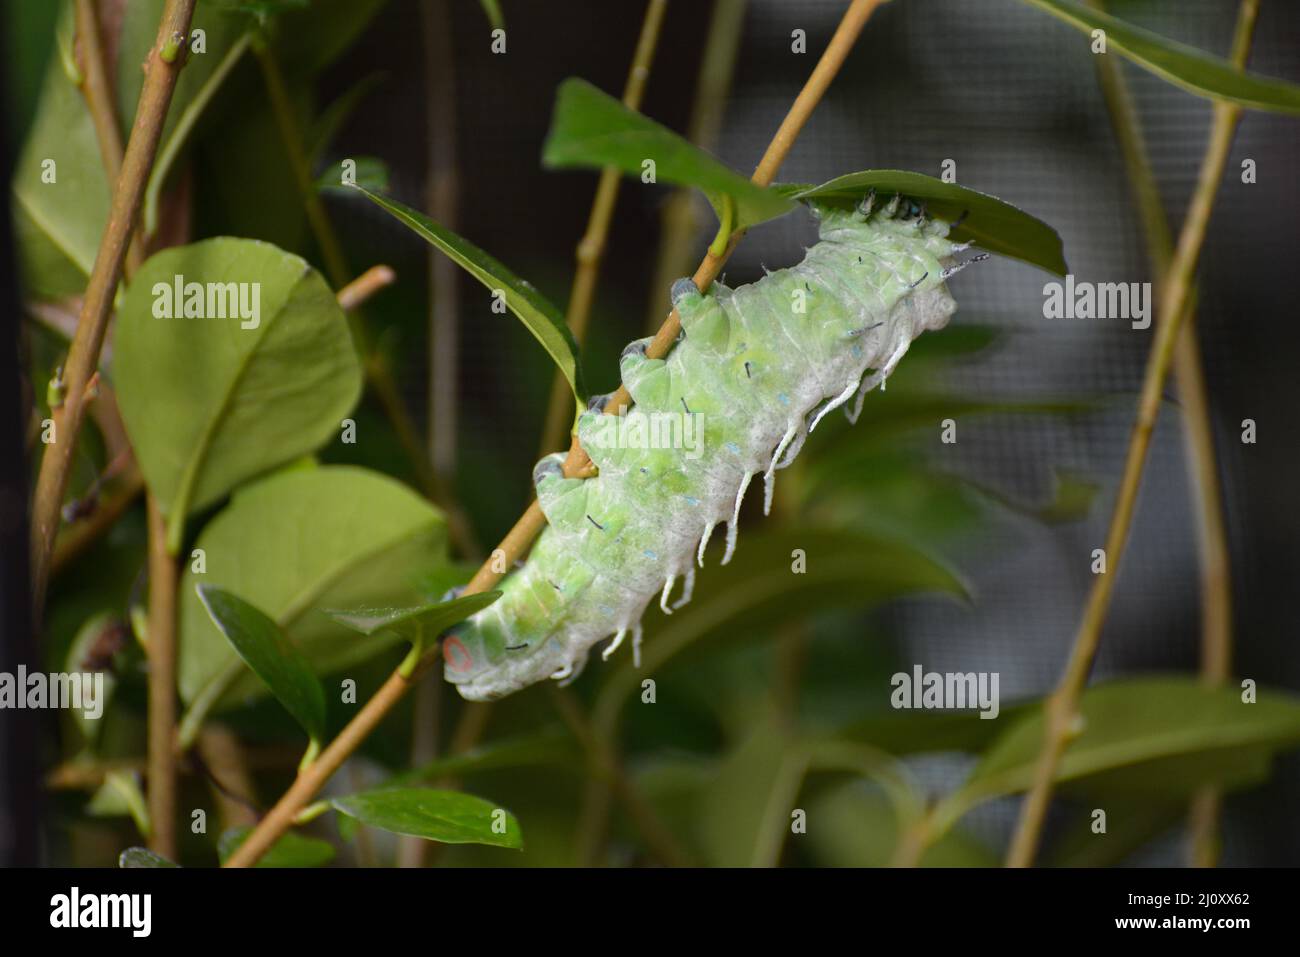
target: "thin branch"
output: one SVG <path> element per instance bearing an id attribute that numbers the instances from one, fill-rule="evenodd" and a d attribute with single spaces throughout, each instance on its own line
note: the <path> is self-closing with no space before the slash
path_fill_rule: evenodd
<path id="1" fill-rule="evenodd" d="M 1188 303 L 1174 358 L 1174 372 L 1180 399 L 1184 437 L 1188 450 L 1188 469 L 1195 507 L 1200 570 L 1202 675 L 1209 685 L 1221 685 L 1227 678 L 1231 661 L 1232 633 L 1231 560 L 1204 371 L 1195 323 L 1194 300 Z M 1104 56 L 1096 57 L 1099 79 L 1136 200 L 1156 280 L 1163 282 L 1173 254 L 1173 239 L 1150 162 L 1142 127 L 1118 58 Z M 1212 867 L 1217 857 L 1217 790 L 1209 787 L 1194 799 L 1190 819 L 1193 864 Z M 1089 0 L 1096 9 L 1104 10 L 1103 0 Z"/>
<path id="2" fill-rule="evenodd" d="M 367 301 L 381 290 L 394 282 L 396 278 L 395 272 L 387 265 L 376 265 L 367 270 L 342 288 L 336 294 L 336 299 L 340 307 L 346 312 L 351 312 L 359 308 Z"/>
<path id="3" fill-rule="evenodd" d="M 432 668 L 440 656 L 432 651 L 419 662 L 408 678 L 397 670 L 311 765 L 306 767 L 250 836 L 227 861 L 225 867 L 251 867 L 291 825 L 298 814 L 420 676 Z M 843 63 L 871 13 L 888 0 L 853 0 L 826 50 L 768 148 L 753 177 L 759 185 L 769 185 L 810 114 Z M 462 594 L 473 594 L 489 590 L 527 549 L 546 521 L 535 499 L 489 558 L 475 574 Z M 674 310 L 651 346 L 651 357 L 662 357 L 674 343 L 681 321 Z M 722 258 L 710 254 L 697 272 L 697 285 L 706 288 L 741 235 L 736 233 Z M 576 457 L 587 458 L 575 440 L 565 465 L 569 475 Z M 630 397 L 622 389 L 622 402 L 630 405 Z"/>
<path id="4" fill-rule="evenodd" d="M 93 122 L 107 181 L 111 185 L 116 183 L 120 174 L 123 160 L 123 148 L 115 103 L 114 90 L 106 60 L 95 0 L 76 0 L 74 13 L 77 47 L 82 76 L 81 90 Z M 124 274 L 129 279 L 143 259 L 143 245 L 139 232 L 133 232 L 128 248 Z"/>
<path id="5" fill-rule="evenodd" d="M 1094 659 L 1129 532 L 1146 457 L 1184 317 L 1192 295 L 1193 280 L 1228 153 L 1242 110 L 1236 105 L 1216 102 L 1211 130 L 1198 181 L 1160 297 L 1155 341 L 1150 354 L 1126 461 L 1106 541 L 1107 571 L 1095 579 L 1065 674 L 1045 705 L 1044 740 L 1031 787 L 1025 798 L 1007 858 L 1007 866 L 1026 867 L 1034 861 L 1060 760 L 1077 728 L 1078 704 Z M 1258 0 L 1242 0 L 1231 59 L 1239 68 L 1246 62 L 1258 8 Z"/>
<path id="6" fill-rule="evenodd" d="M 623 174 L 615 167 L 607 167 L 602 170 L 584 234 L 576 248 L 577 265 L 569 299 L 566 321 L 577 343 L 583 343 L 589 322 L 601 261 L 607 241 Z M 643 98 L 667 5 L 666 0 L 649 0 L 632 62 L 625 84 L 622 102 L 629 110 L 639 111 Z M 554 376 L 539 456 L 544 456 L 561 444 L 572 422 L 573 401 L 567 380 L 558 373 Z"/>
<path id="7" fill-rule="evenodd" d="M 687 131 L 688 141 L 707 150 L 712 149 L 717 140 L 732 81 L 742 34 L 746 0 L 717 0 L 714 6 L 696 85 L 695 99 Z M 658 326 L 665 311 L 664 299 L 673 281 L 689 270 L 694 238 L 701 225 L 695 212 L 698 199 L 690 188 L 678 188 L 663 207 L 661 234 L 646 325 L 653 332 Z"/>
<path id="8" fill-rule="evenodd" d="M 149 585 L 147 636 L 148 682 L 148 801 L 151 825 L 150 848 L 162 856 L 174 859 L 176 855 L 176 774 L 175 734 L 176 714 L 176 604 L 178 569 L 176 557 L 168 552 L 166 522 L 153 495 L 148 497 Z"/>
<path id="9" fill-rule="evenodd" d="M 168 0 L 161 18 L 156 41 L 147 58 L 147 71 L 107 222 L 88 283 L 77 328 L 64 369 L 66 389 L 62 405 L 52 412 L 56 439 L 45 448 L 32 504 L 32 545 L 33 605 L 37 619 L 41 617 L 63 497 L 86 410 L 86 388 L 97 367 L 112 305 L 122 273 L 124 261 L 177 79 L 185 61 L 186 46 L 195 0 Z"/>

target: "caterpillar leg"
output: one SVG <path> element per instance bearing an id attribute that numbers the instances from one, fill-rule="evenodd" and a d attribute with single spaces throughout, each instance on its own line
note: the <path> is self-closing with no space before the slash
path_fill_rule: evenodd
<path id="1" fill-rule="evenodd" d="M 828 413 L 841 406 L 852 398 L 859 388 L 859 382 L 855 381 L 850 383 L 844 391 L 820 409 L 809 426 L 808 431 L 810 434 Z"/>
<path id="2" fill-rule="evenodd" d="M 799 425 L 790 425 L 775 451 L 768 468 L 764 474 L 765 491 L 764 508 L 764 515 L 769 515 L 774 492 L 774 470 L 782 455 L 799 430 Z"/>
<path id="3" fill-rule="evenodd" d="M 721 564 L 725 565 L 732 559 L 738 536 L 738 530 L 739 514 L 744 496 L 752 478 L 752 473 L 746 473 L 741 482 L 736 498 L 732 517 L 729 523 L 724 554 Z"/>
<path id="4" fill-rule="evenodd" d="M 845 412 L 850 424 L 855 424 L 861 413 L 866 394 L 884 381 L 892 373 L 910 346 L 910 342 L 905 341 L 896 349 L 882 369 L 863 379 L 857 393 L 857 399 L 852 409 Z"/>
<path id="5" fill-rule="evenodd" d="M 682 595 L 673 605 L 673 609 L 680 609 L 690 602 L 692 598 L 695 584 L 696 572 L 694 566 L 688 566 L 686 573 L 685 582 Z"/>
<path id="6" fill-rule="evenodd" d="M 643 627 L 639 621 L 633 628 L 632 648 L 633 656 L 633 666 L 638 669 L 641 667 L 641 649 L 643 634 Z"/>
<path id="7" fill-rule="evenodd" d="M 660 602 L 659 606 L 664 613 L 670 615 L 673 613 L 673 608 L 668 605 L 668 600 L 676 580 L 676 574 L 670 573 L 667 578 L 661 594 Z"/>
<path id="8" fill-rule="evenodd" d="M 610 642 L 602 652 L 602 660 L 608 660 L 611 656 L 621 645 L 628 631 L 626 627 L 619 629 L 615 635 L 614 639 Z"/>
<path id="9" fill-rule="evenodd" d="M 558 682 L 558 686 L 562 688 L 567 687 L 579 678 L 585 667 L 587 660 L 587 651 L 578 651 L 559 669 L 549 677 Z"/>
<path id="10" fill-rule="evenodd" d="M 808 436 L 808 430 L 804 429 L 800 429 L 795 438 L 788 448 L 785 455 L 780 462 L 777 463 L 776 470 L 781 470 L 786 468 L 792 463 L 799 453 Z"/>
<path id="11" fill-rule="evenodd" d="M 703 568 L 703 558 L 706 547 L 710 539 L 716 522 L 711 520 L 707 525 L 703 533 L 698 546 L 697 555 L 697 563 L 699 567 Z"/>

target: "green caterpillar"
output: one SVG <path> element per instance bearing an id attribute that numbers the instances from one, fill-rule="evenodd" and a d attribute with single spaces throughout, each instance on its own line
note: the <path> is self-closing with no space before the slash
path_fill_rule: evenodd
<path id="1" fill-rule="evenodd" d="M 592 646 L 613 634 L 602 656 L 608 658 L 631 633 L 634 658 L 639 665 L 642 614 L 657 593 L 665 614 L 690 600 L 697 564 L 717 523 L 728 522 L 724 564 L 735 550 L 740 505 L 755 473 L 764 474 L 766 512 L 771 506 L 774 471 L 789 464 L 823 416 L 857 397 L 849 419 L 855 421 L 866 392 L 885 381 L 919 333 L 945 326 L 956 307 L 944 280 L 985 254 L 955 264 L 951 258 L 969 246 L 948 241 L 949 225 L 897 196 L 877 210 L 873 192 L 854 211 L 812 206 L 820 221 L 819 239 L 800 264 L 733 290 L 717 283 L 703 296 L 689 279 L 678 280 L 671 291 L 684 333 L 665 359 L 646 358 L 647 339 L 629 344 L 620 361 L 621 376 L 636 406 L 618 417 L 603 414 L 600 400 L 578 418 L 578 439 L 600 472 L 587 481 L 563 477 L 559 453 L 540 460 L 533 473 L 538 498 L 548 523 L 525 564 L 502 581 L 503 597 L 459 626 L 442 644 L 446 678 L 471 701 L 496 699 L 546 678 L 573 680 L 581 670 Z M 670 607 L 673 585 L 684 576 L 683 595 Z"/>

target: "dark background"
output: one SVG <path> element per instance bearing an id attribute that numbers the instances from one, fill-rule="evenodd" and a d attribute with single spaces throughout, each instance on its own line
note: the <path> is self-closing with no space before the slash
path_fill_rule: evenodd
<path id="1" fill-rule="evenodd" d="M 780 180 L 818 182 L 857 168 L 897 167 L 938 175 L 944 158 L 956 160 L 958 182 L 1013 202 L 1059 229 L 1072 271 L 1081 281 L 1149 281 L 1137 218 L 1084 35 L 1014 0 L 899 0 L 878 11 L 781 171 Z M 976 589 L 975 607 L 908 602 L 891 612 L 905 658 L 939 671 L 1000 671 L 1004 701 L 1046 691 L 1059 675 L 1091 581 L 1087 557 L 1103 538 L 1152 331 L 1135 331 L 1123 320 L 1045 320 L 1041 314 L 1045 275 L 1017 261 L 993 260 L 953 281 L 961 322 L 1008 329 L 995 353 L 960 368 L 957 387 L 976 395 L 1098 395 L 1114 399 L 1084 421 L 1000 419 L 966 427 L 941 464 L 1014 495 L 1047 496 L 1052 466 L 1085 473 L 1102 484 L 1102 493 L 1086 521 L 1050 529 L 1031 523 L 996 528 L 952 558 Z M 1237 134 L 1202 259 L 1198 324 L 1212 405 L 1233 554 L 1236 672 L 1264 684 L 1300 690 L 1294 583 L 1300 560 L 1293 365 L 1300 341 L 1294 292 L 1300 126 L 1296 119 L 1248 112 Z M 563 304 L 596 179 L 590 172 L 545 172 L 539 158 L 558 82 L 576 74 L 619 96 L 644 12 L 640 2 L 504 2 L 509 53 L 493 56 L 479 4 L 463 0 L 452 5 L 459 153 L 459 230 Z M 1173 385 L 1149 458 L 1133 534 L 1097 664 L 1096 675 L 1197 669 L 1199 635 L 1195 533 Z M 460 376 L 462 474 L 495 474 L 493 487 L 466 481 L 460 491 L 485 541 L 498 539 L 525 503 L 551 372 L 514 319 L 491 314 L 487 292 L 467 279 L 461 283 Z M 386 78 L 344 129 L 329 156 L 379 156 L 390 166 L 392 196 L 423 206 L 426 147 L 423 57 L 415 2 L 392 0 L 352 50 L 325 74 L 316 93 L 324 103 L 375 71 Z M 740 171 L 752 169 L 839 20 L 843 2 L 754 0 L 747 7 L 739 58 L 716 154 Z M 667 307 L 667 289 L 650 288 L 667 188 L 623 185 L 606 254 L 584 362 L 593 391 L 613 388 L 620 345 L 643 334 L 652 302 Z M 391 333 L 410 409 L 424 409 L 426 248 L 383 213 L 357 200 L 331 198 L 331 208 L 354 263 L 389 262 L 402 279 L 375 310 Z M 1172 226 L 1178 228 L 1198 170 L 1210 116 L 1209 104 L 1125 63 Z M 1300 863 L 1300 759 L 1290 756 L 1267 787 L 1228 801 L 1225 865 Z M 681 132 L 688 122 L 710 3 L 671 2 L 642 111 Z M 1237 5 L 1217 0 L 1115 1 L 1111 12 L 1203 48 L 1225 55 Z M 792 264 L 816 235 L 803 213 L 753 229 L 727 267 L 731 286 L 759 277 L 761 265 Z M 1300 82 L 1300 6 L 1265 0 L 1250 64 L 1257 71 Z M 996 802 L 973 812 L 966 824 L 993 842 L 1004 841 L 1015 804 Z M 18 143 L 32 94 L 22 77 L 49 52 L 23 49 L 8 144 Z M 922 777 L 940 787 L 962 769 L 952 758 L 919 762 Z M 224 217 L 220 196 L 198 196 L 200 229 L 216 229 Z M 1143 864 L 1180 862 L 1181 851 L 1173 837 L 1139 859 Z M 807 30 L 807 55 L 790 52 L 790 32 Z M 1244 418 L 1258 423 L 1257 445 L 1239 441 Z M 701 252 L 714 228 L 704 211 L 695 244 Z M 1244 158 L 1257 162 L 1257 184 L 1239 182 Z M 216 121 L 203 136 L 222 136 Z"/>

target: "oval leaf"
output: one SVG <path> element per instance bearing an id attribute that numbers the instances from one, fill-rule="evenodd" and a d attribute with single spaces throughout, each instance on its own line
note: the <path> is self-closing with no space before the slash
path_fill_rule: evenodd
<path id="1" fill-rule="evenodd" d="M 557 308 L 529 283 L 517 277 L 491 255 L 415 210 L 389 198 L 378 195 L 358 186 L 362 193 L 449 257 L 490 290 L 502 293 L 507 306 L 519 318 L 552 358 L 571 386 L 580 410 L 586 394 L 577 357 L 577 345 L 562 315 Z"/>
<path id="2" fill-rule="evenodd" d="M 1218 761 L 1176 759 L 1218 757 L 1226 751 L 1277 750 L 1300 743 L 1300 704 L 1294 696 L 1263 690 L 1256 703 L 1242 703 L 1240 689 L 1207 687 L 1191 676 L 1119 680 L 1086 691 L 1080 703 L 1085 725 L 1082 734 L 1069 746 L 1059 765 L 1056 781 L 1070 781 L 1121 769 L 1138 775 L 1155 762 L 1176 762 L 1185 776 L 1182 785 L 1188 791 L 1215 778 Z M 1009 727 L 992 746 L 953 801 L 967 808 L 988 798 L 1024 790 L 1029 786 L 1043 739 L 1042 710 L 1035 710 Z M 1172 788 L 1168 772 L 1175 764 L 1166 763 L 1161 775 Z M 1223 766 L 1230 777 L 1238 771 L 1228 763 Z"/>
<path id="3" fill-rule="evenodd" d="M 81 92 L 72 81 L 59 56 L 51 56 L 32 127 L 14 171 L 15 225 L 27 291 L 44 299 L 81 294 L 90 273 L 109 212 L 111 187 L 105 174 L 93 122 Z M 190 57 L 177 82 L 155 156 L 145 198 L 144 217 L 150 232 L 156 224 L 157 197 L 192 131 L 250 41 L 247 20 L 208 4 L 198 4 L 192 19 L 192 28 L 206 30 L 207 53 Z M 141 65 L 155 42 L 164 0 L 141 0 L 123 5 L 121 28 L 111 32 L 105 23 L 105 37 L 117 38 L 115 84 L 124 135 L 129 131 L 143 82 Z M 71 45 L 73 31 L 72 3 L 64 3 L 57 33 Z M 56 162 L 57 188 L 41 179 L 45 160 Z"/>
<path id="4" fill-rule="evenodd" d="M 318 606 L 415 599 L 419 591 L 407 581 L 445 560 L 446 531 L 441 513 L 403 485 L 378 473 L 348 465 L 286 470 L 238 491 L 226 508 L 207 524 L 197 542 L 206 566 L 200 575 L 190 562 L 182 578 L 179 614 L 179 689 L 186 703 L 219 695 L 230 685 L 224 702 L 266 693 L 260 681 L 245 672 L 236 653 L 212 622 L 194 590 L 200 581 L 232 591 L 261 609 L 283 629 L 318 674 L 348 666 L 389 646 L 382 638 L 364 640 L 315 610 Z"/>
<path id="5" fill-rule="evenodd" d="M 389 632 L 414 644 L 427 639 L 434 639 L 450 628 L 491 604 L 502 595 L 501 591 L 490 591 L 463 596 L 448 601 L 405 607 L 361 607 L 345 610 L 325 608 L 325 613 L 341 624 L 367 635 Z"/>
<path id="6" fill-rule="evenodd" d="M 1145 69 L 1194 94 L 1235 103 L 1250 109 L 1300 115 L 1300 86 L 1276 79 L 1239 70 L 1230 62 L 1127 22 L 1102 11 L 1091 9 L 1073 0 L 1023 0 L 1088 34 L 1099 28 L 1105 32 L 1108 51 L 1112 49 Z"/>
<path id="7" fill-rule="evenodd" d="M 326 707 L 324 691 L 304 656 L 286 637 L 276 623 L 257 608 L 232 593 L 213 585 L 199 584 L 195 589 L 211 618 L 241 657 L 315 742 L 323 741 L 326 718 Z"/>
<path id="8" fill-rule="evenodd" d="M 1068 270 L 1060 237 L 1050 225 L 993 196 L 916 172 L 884 169 L 862 171 L 843 175 L 817 186 L 802 184 L 782 184 L 776 188 L 792 199 L 848 208 L 856 206 L 873 187 L 881 198 L 899 194 L 924 202 L 933 215 L 951 222 L 965 214 L 965 219 L 950 235 L 957 241 L 972 241 L 984 249 L 1029 263 L 1058 275 L 1065 275 Z"/>
<path id="9" fill-rule="evenodd" d="M 450 844 L 483 844 L 522 850 L 522 832 L 513 814 L 483 799 L 459 792 L 419 788 L 397 788 L 360 793 L 331 801 L 335 808 L 366 825 L 392 832 Z"/>
<path id="10" fill-rule="evenodd" d="M 776 191 L 760 187 L 667 128 L 634 111 L 582 79 L 570 78 L 560 84 L 551 126 L 543 150 L 543 163 L 550 168 L 594 168 L 615 167 L 627 174 L 639 177 L 645 172 L 644 162 L 653 160 L 655 180 L 699 188 L 707 195 L 721 221 L 727 220 L 722 206 L 724 196 L 734 201 L 736 214 L 731 223 L 733 231 L 784 215 L 794 208 L 793 203 Z"/>
<path id="11" fill-rule="evenodd" d="M 327 841 L 302 835 L 289 830 L 274 842 L 271 847 L 254 865 L 258 868 L 310 868 L 323 866 L 333 860 L 336 854 L 334 846 Z M 252 829 L 247 826 L 238 826 L 223 832 L 218 843 L 218 853 L 220 861 L 223 865 L 245 840 Z"/>
<path id="12" fill-rule="evenodd" d="M 220 238 L 162 251 L 144 263 L 128 291 L 117 325 L 113 371 L 122 415 L 146 481 L 169 520 L 169 541 L 175 550 L 186 514 L 220 499 L 241 482 L 313 450 L 333 436 L 361 393 L 362 372 L 345 316 L 322 278 L 302 259 L 261 241 Z M 204 318 L 184 317 L 191 294 L 201 294 Z M 156 317 L 170 298 L 173 318 Z"/>

